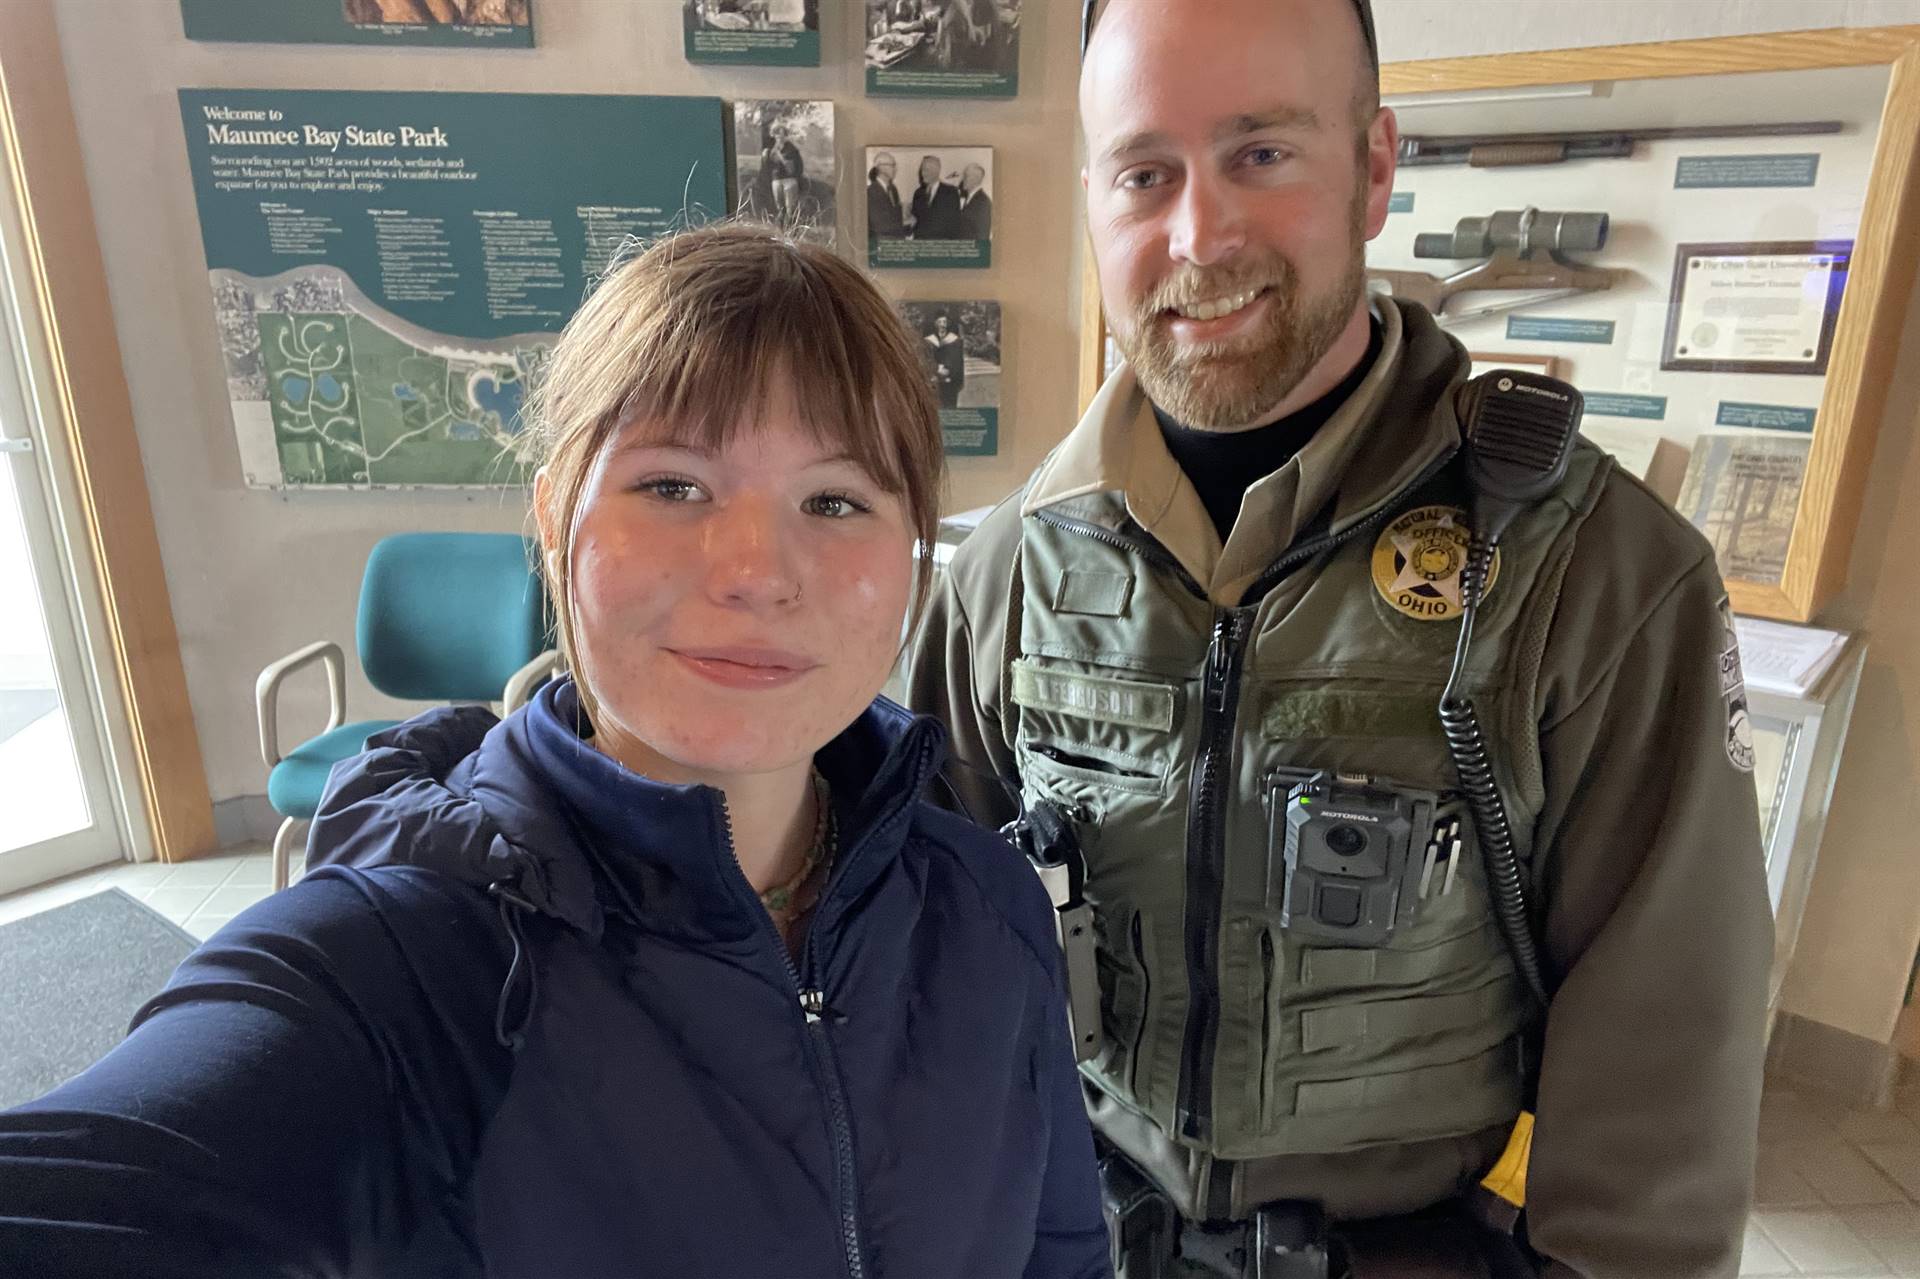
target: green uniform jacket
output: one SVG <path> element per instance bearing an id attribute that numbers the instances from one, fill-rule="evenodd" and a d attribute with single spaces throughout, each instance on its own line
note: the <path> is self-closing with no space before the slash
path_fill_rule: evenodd
<path id="1" fill-rule="evenodd" d="M 1277 763 L 1368 772 L 1435 789 L 1453 785 L 1436 719 L 1420 718 L 1446 680 L 1458 621 L 1414 620 L 1394 605 L 1392 530 L 1413 509 L 1463 505 L 1453 398 L 1468 359 L 1418 306 L 1381 302 L 1382 353 L 1357 391 L 1293 461 L 1252 485 L 1224 546 L 1125 368 L 1109 380 L 1078 427 L 958 551 L 906 654 L 906 699 L 951 728 L 950 782 L 977 821 L 1009 821 L 1015 792 L 1090 800 L 1089 893 L 1101 918 L 1102 1009 L 1110 1045 L 1088 1068 L 1096 1123 L 1195 1216 L 1239 1215 L 1266 1199 L 1310 1198 L 1341 1218 L 1413 1211 L 1462 1191 L 1493 1164 L 1524 1089 L 1534 1093 L 1537 1122 L 1527 1189 L 1530 1239 L 1564 1277 L 1682 1279 L 1736 1274 L 1751 1190 L 1772 937 L 1750 760 L 1733 725 L 1744 709 L 1724 590 L 1706 541 L 1654 495 L 1583 443 L 1562 489 L 1511 527 L 1477 632 L 1468 686 L 1487 725 L 1557 994 L 1543 1024 L 1514 999 L 1511 974 L 1486 911 L 1476 856 L 1463 860 L 1465 888 L 1377 956 L 1298 945 L 1261 891 L 1270 848 L 1258 823 L 1260 771 Z M 1153 828 L 1156 813 L 1187 811 L 1211 628 L 1232 617 L 1245 637 L 1231 755 L 1215 762 L 1231 794 L 1218 873 L 1194 878 L 1180 867 L 1187 819 Z M 1214 1033 L 1202 1058 L 1179 1052 L 1196 1015 Z M 1200 1008 L 1190 966 L 1215 977 L 1218 1008 Z M 1273 572 L 1288 553 L 1331 538 L 1334 546 Z M 1133 651 L 1102 651 L 1129 634 L 1144 637 Z M 1062 738 L 1079 744 L 1076 756 L 1047 753 Z"/>

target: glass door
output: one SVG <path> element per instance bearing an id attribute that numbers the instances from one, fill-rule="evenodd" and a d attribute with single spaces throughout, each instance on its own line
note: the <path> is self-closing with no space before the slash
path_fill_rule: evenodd
<path id="1" fill-rule="evenodd" d="M 59 530 L 44 448 L 38 431 L 22 351 L 19 311 L 7 303 L 23 299 L 0 289 L 0 895 L 40 883 L 123 856 L 109 768 L 86 675 L 85 647 L 69 585 L 74 580 Z"/>

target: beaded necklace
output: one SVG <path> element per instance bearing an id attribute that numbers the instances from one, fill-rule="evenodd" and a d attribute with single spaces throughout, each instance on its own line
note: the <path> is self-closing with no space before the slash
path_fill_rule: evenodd
<path id="1" fill-rule="evenodd" d="M 787 936 L 793 923 L 810 911 L 817 901 L 821 885 L 836 853 L 837 837 L 836 825 L 832 811 L 828 784 L 816 767 L 811 777 L 816 803 L 816 825 L 808 854 L 799 869 L 786 881 L 758 894 L 781 934 Z"/>

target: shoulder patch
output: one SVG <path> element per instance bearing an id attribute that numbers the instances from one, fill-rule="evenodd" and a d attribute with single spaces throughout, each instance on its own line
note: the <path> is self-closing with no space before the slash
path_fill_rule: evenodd
<path id="1" fill-rule="evenodd" d="M 1729 600 L 1723 597 L 1720 604 L 1720 616 L 1724 633 L 1719 665 L 1720 687 L 1727 711 L 1725 742 L 1729 762 L 1740 771 L 1750 773 L 1755 769 L 1755 754 L 1752 722 L 1745 695 L 1744 676 L 1739 653 L 1737 633 Z"/>
<path id="2" fill-rule="evenodd" d="M 1456 506 L 1432 505 L 1408 511 L 1389 523 L 1376 540 L 1371 562 L 1372 580 L 1382 599 L 1397 612 L 1414 620 L 1446 622 L 1459 617 L 1464 610 L 1461 594 L 1461 573 L 1466 564 L 1470 539 L 1466 513 Z M 1499 579 L 1501 556 L 1496 549 L 1489 571 L 1485 594 L 1490 594 Z"/>

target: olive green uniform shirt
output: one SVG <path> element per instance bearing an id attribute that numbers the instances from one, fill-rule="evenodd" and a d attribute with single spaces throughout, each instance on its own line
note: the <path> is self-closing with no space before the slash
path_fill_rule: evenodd
<path id="1" fill-rule="evenodd" d="M 1596 1279 L 1689 1279 L 1736 1274 L 1751 1190 L 1763 1053 L 1766 984 L 1773 943 L 1753 782 L 1729 743 L 1727 598 L 1708 543 L 1639 482 L 1598 458 L 1588 470 L 1599 477 L 1569 533 L 1531 695 L 1539 774 L 1529 876 L 1548 968 L 1560 981 L 1541 1030 L 1534 1143 L 1527 1187 L 1529 1238 L 1560 1275 Z M 1127 513 L 1220 607 L 1232 607 L 1321 512 L 1339 520 L 1401 490 L 1421 468 L 1460 444 L 1451 415 L 1418 404 L 1465 378 L 1466 354 L 1416 306 L 1381 303 L 1383 351 L 1356 393 L 1291 462 L 1251 486 L 1225 544 L 1161 440 L 1146 400 L 1123 367 L 1021 492 L 1000 505 L 958 550 L 908 649 L 903 677 L 909 704 L 948 724 L 953 758 L 947 775 L 976 821 L 999 824 L 1013 817 L 1007 672 L 1019 646 L 1008 634 L 1009 585 L 1026 515 L 1085 494 L 1123 494 Z M 1236 1212 L 1265 1196 L 1316 1197 L 1339 1217 L 1411 1210 L 1460 1187 L 1463 1168 L 1486 1171 L 1505 1136 L 1490 1130 L 1452 1140 L 1387 1144 L 1274 1164 L 1253 1189 L 1236 1184 Z M 1156 1134 L 1163 1182 L 1204 1167 L 1212 1155 Z M 1305 593 L 1325 565 L 1316 557 L 1270 587 L 1282 604 Z"/>

